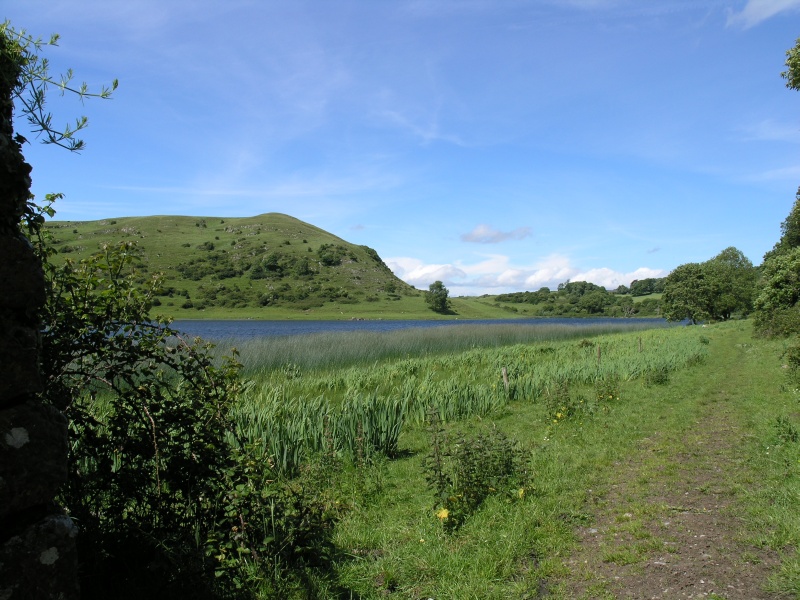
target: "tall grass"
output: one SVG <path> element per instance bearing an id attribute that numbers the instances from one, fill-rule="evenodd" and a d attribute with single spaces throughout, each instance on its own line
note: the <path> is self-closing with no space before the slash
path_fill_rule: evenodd
<path id="1" fill-rule="evenodd" d="M 413 328 L 389 332 L 338 332 L 242 340 L 230 339 L 219 341 L 219 352 L 226 352 L 233 346 L 239 350 L 245 376 L 252 377 L 292 365 L 304 370 L 314 369 L 327 370 L 359 364 L 370 364 L 378 361 L 445 354 L 476 348 L 495 348 L 512 345 L 589 337 L 617 332 L 641 331 L 660 327 L 651 321 L 622 320 L 617 323 L 589 324 L 576 320 L 575 324 L 471 324 Z"/>
<path id="2" fill-rule="evenodd" d="M 282 472 L 292 473 L 312 454 L 327 449 L 353 458 L 358 454 L 377 452 L 391 456 L 397 451 L 399 437 L 404 427 L 423 425 L 432 410 L 443 423 L 494 413 L 511 401 L 536 402 L 557 385 L 592 385 L 599 381 L 638 379 L 650 373 L 667 373 L 701 360 L 707 350 L 694 331 L 675 329 L 642 332 L 637 336 L 614 334 L 578 341 L 564 340 L 490 348 L 474 348 L 463 351 L 384 361 L 332 370 L 305 371 L 296 365 L 259 373 L 252 369 L 252 384 L 234 413 L 244 438 L 262 448 L 266 459 Z"/>

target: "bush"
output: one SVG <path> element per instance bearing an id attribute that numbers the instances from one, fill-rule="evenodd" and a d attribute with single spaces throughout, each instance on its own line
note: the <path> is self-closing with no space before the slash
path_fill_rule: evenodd
<path id="1" fill-rule="evenodd" d="M 47 261 L 52 252 L 34 223 L 31 238 L 43 260 L 49 289 L 42 334 L 43 397 L 67 415 L 71 436 L 67 481 L 58 499 L 80 526 L 78 545 L 82 598 L 248 598 L 272 589 L 279 598 L 286 583 L 301 588 L 310 568 L 324 572 L 330 555 L 332 518 L 322 503 L 301 485 L 282 480 L 242 440 L 229 411 L 242 388 L 235 356 L 221 359 L 212 354 L 210 345 L 185 342 L 166 320 L 149 316 L 159 281 L 155 276 L 142 288 L 136 284 L 137 249 L 133 243 L 104 246 L 101 252 L 81 262 L 67 261 L 57 268 Z"/>
<path id="2" fill-rule="evenodd" d="M 422 464 L 426 479 L 436 498 L 434 509 L 446 532 L 451 533 L 459 529 L 490 495 L 505 493 L 511 499 L 524 497 L 528 474 L 522 452 L 517 443 L 511 440 L 495 427 L 471 437 L 459 436 L 453 441 L 446 439 L 435 411 L 430 411 L 431 451 Z"/>

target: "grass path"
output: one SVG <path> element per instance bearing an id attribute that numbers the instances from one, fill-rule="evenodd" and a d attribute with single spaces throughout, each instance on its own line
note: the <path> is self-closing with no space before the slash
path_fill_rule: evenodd
<path id="1" fill-rule="evenodd" d="M 759 537 L 747 516 L 747 500 L 750 488 L 759 480 L 748 457 L 745 440 L 753 437 L 752 404 L 766 385 L 776 388 L 762 362 L 749 355 L 749 335 L 743 330 L 712 337 L 711 350 L 701 378 L 696 372 L 675 375 L 672 382 L 659 390 L 660 402 L 669 407 L 662 417 L 665 426 L 642 440 L 636 453 L 617 463 L 605 492 L 590 496 L 592 522 L 579 530 L 579 549 L 564 561 L 570 575 L 550 590 L 550 597 L 579 599 L 657 599 L 704 598 L 753 600 L 788 597 L 765 589 L 769 576 L 778 568 L 779 554 L 754 541 Z"/>

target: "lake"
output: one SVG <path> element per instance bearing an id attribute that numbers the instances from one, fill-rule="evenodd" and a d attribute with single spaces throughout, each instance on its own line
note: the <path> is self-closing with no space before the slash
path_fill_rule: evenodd
<path id="1" fill-rule="evenodd" d="M 538 318 L 532 319 L 450 320 L 375 320 L 315 321 L 241 320 L 180 320 L 173 323 L 175 329 L 191 336 L 198 336 L 211 341 L 231 339 L 250 339 L 264 337 L 287 336 L 334 332 L 366 331 L 375 332 L 389 332 L 401 329 L 439 327 L 454 327 L 476 325 L 559 325 L 580 327 L 597 324 L 651 324 L 655 327 L 664 326 L 667 322 L 660 318 L 641 318 L 633 319 L 611 318 Z"/>

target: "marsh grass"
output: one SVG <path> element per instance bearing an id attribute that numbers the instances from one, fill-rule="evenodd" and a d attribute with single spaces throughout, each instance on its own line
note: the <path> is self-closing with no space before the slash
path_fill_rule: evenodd
<path id="1" fill-rule="evenodd" d="M 575 324 L 565 325 L 491 324 L 471 324 L 413 328 L 389 332 L 356 332 L 326 333 L 244 340 L 229 339 L 218 342 L 219 353 L 224 353 L 234 346 L 239 352 L 245 375 L 251 377 L 268 373 L 291 365 L 303 370 L 324 370 L 412 357 L 416 358 L 458 352 L 474 348 L 497 348 L 512 345 L 585 338 L 618 332 L 642 331 L 655 328 L 652 321 L 621 320 L 613 324 L 586 324 L 576 319 Z"/>

